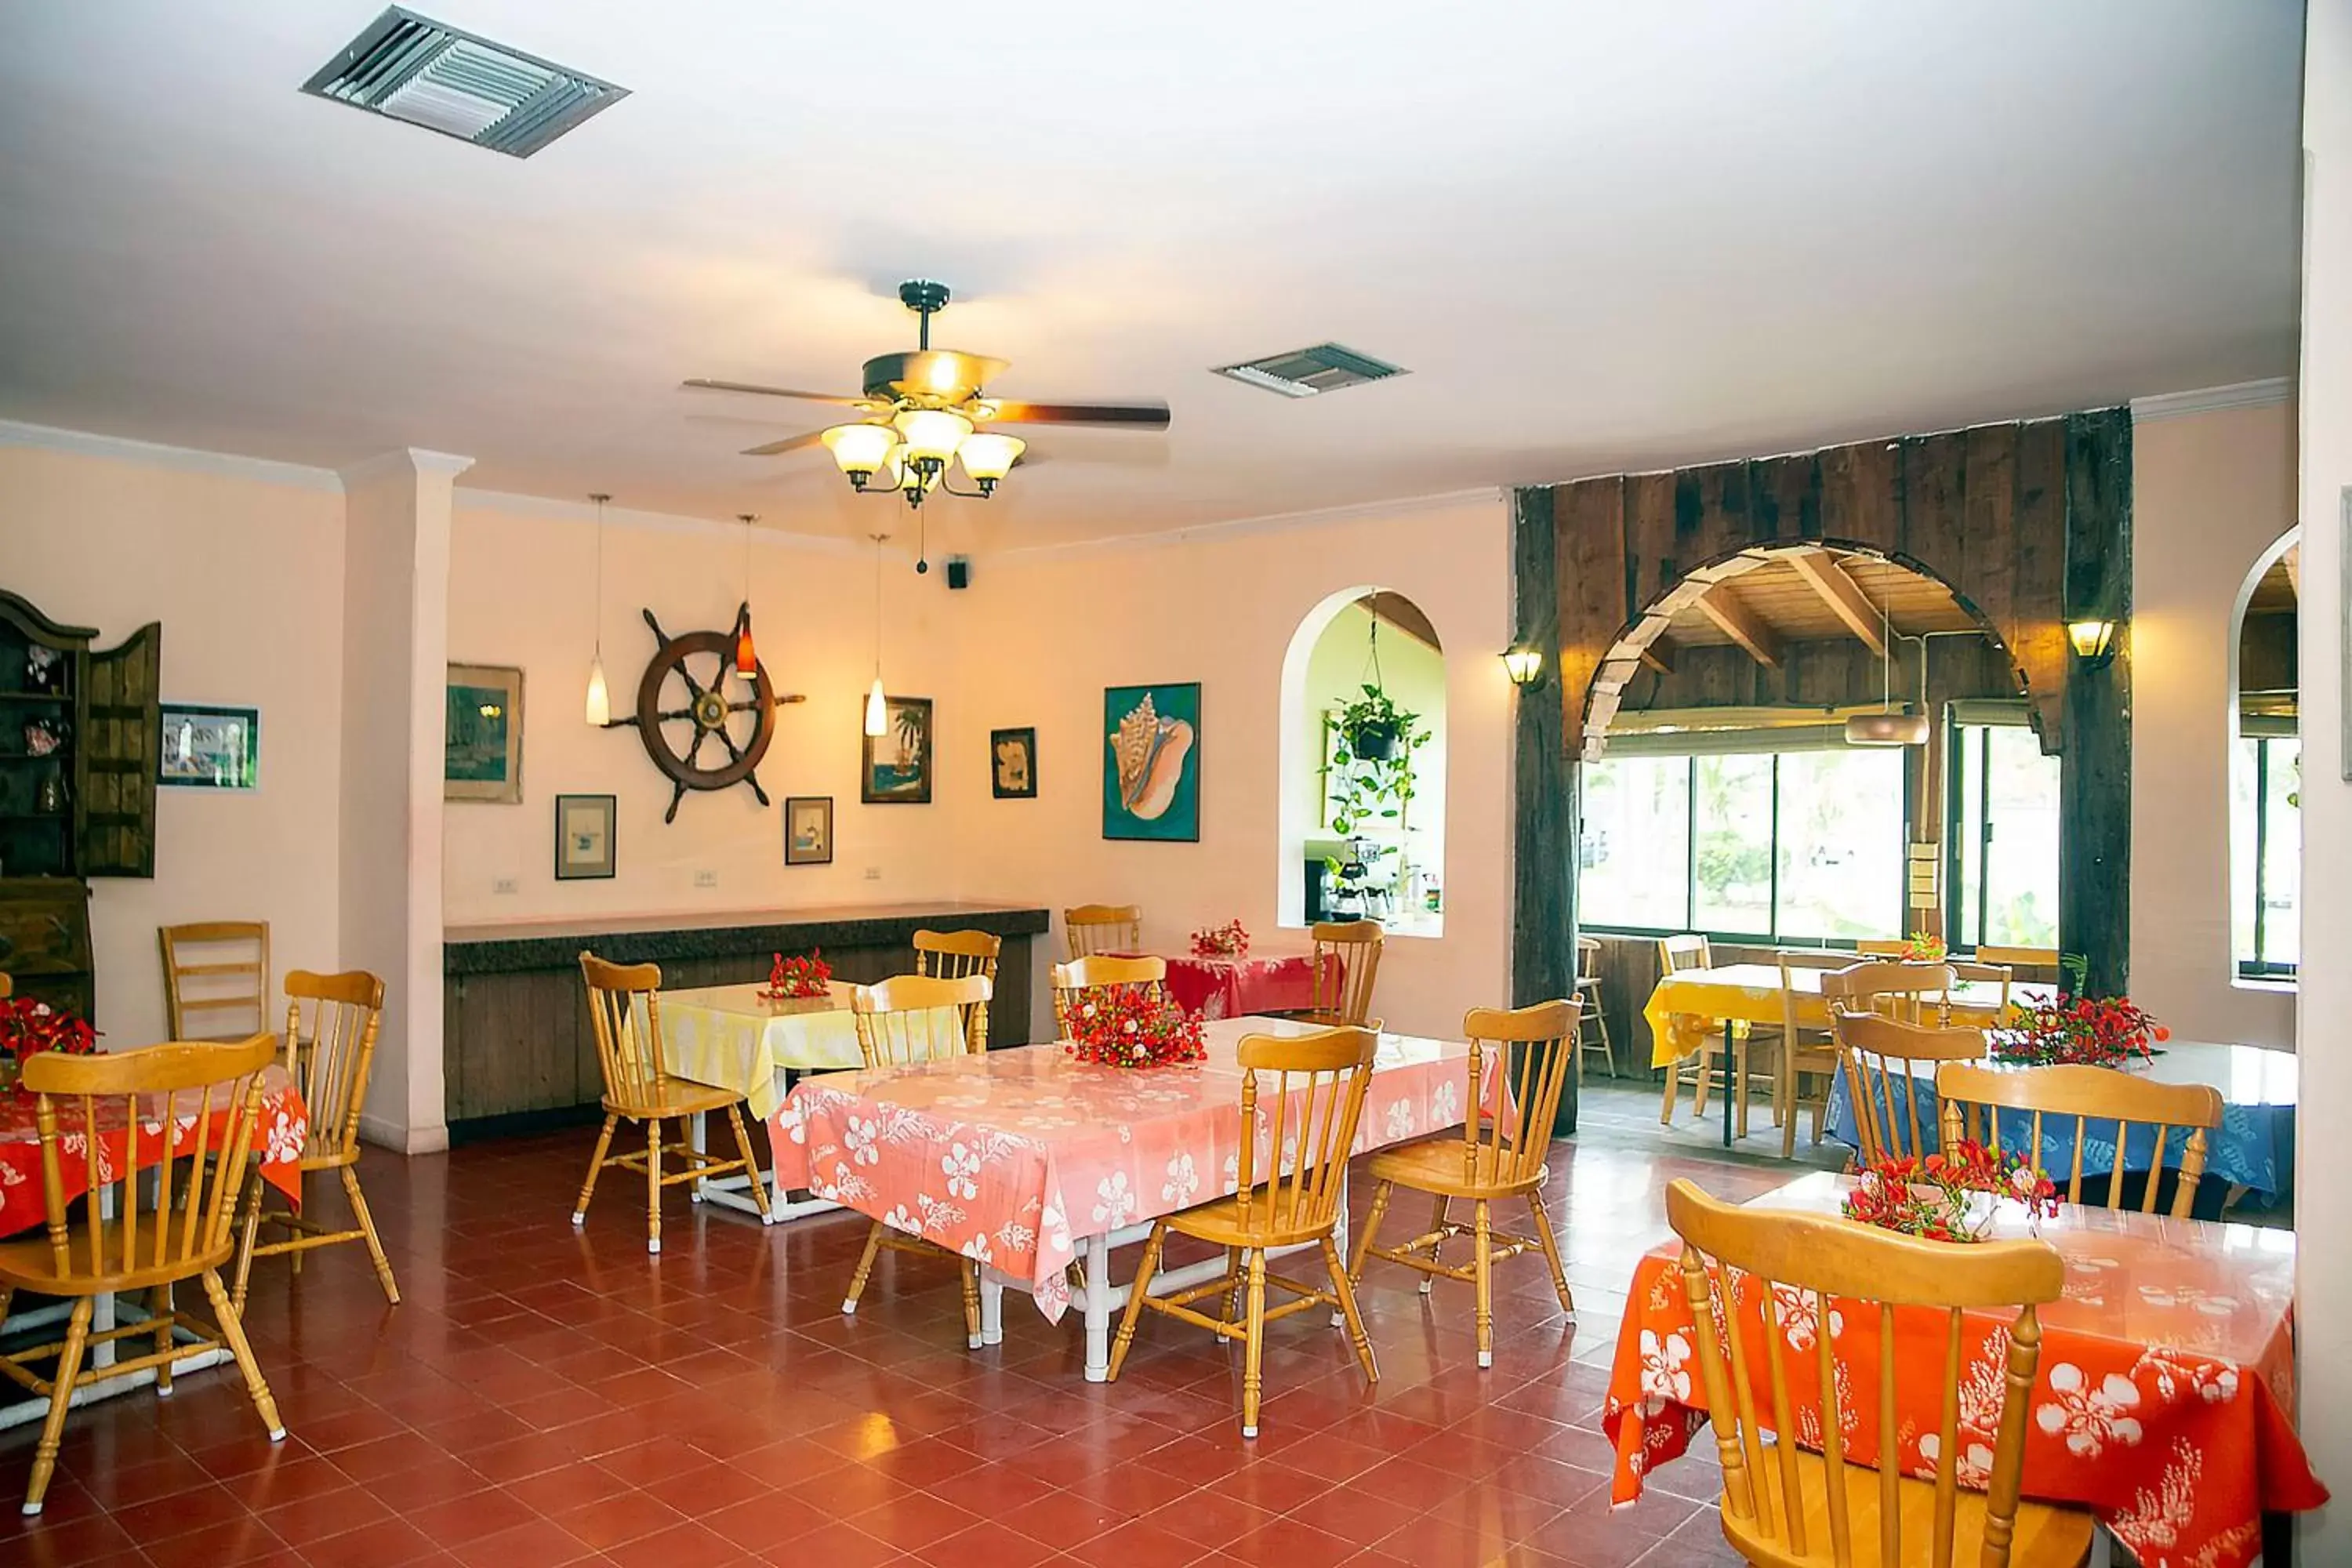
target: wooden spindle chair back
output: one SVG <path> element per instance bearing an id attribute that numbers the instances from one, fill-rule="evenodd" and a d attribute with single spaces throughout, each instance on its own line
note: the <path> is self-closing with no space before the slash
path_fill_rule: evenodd
<path id="1" fill-rule="evenodd" d="M 1335 1026 L 1301 1036 L 1245 1035 L 1237 1043 L 1236 1058 L 1242 1073 L 1237 1199 L 1243 1229 L 1271 1237 L 1327 1231 L 1335 1219 L 1378 1045 L 1378 1026 Z M 1259 1154 L 1257 1131 L 1262 1110 L 1267 1126 L 1266 1154 Z"/>
<path id="2" fill-rule="evenodd" d="M 662 972 L 656 964 L 621 965 L 605 962 L 585 952 L 579 954 L 609 1110 L 637 1120 L 661 1113 L 673 1099 L 664 1061 L 659 1002 Z"/>
<path id="3" fill-rule="evenodd" d="M 1949 963 L 1920 963 L 1867 961 L 1837 969 L 1822 976 L 1819 988 L 1829 1011 L 1871 1012 L 1913 1024 L 1948 1022 L 1949 992 L 1955 979 Z"/>
<path id="4" fill-rule="evenodd" d="M 1679 933 L 1658 939 L 1661 970 L 1662 973 L 1670 974 L 1686 970 L 1712 968 L 1713 964 L 1709 938 L 1696 933 Z"/>
<path id="5" fill-rule="evenodd" d="M 857 987 L 851 1005 L 862 1054 L 868 1068 L 913 1065 L 986 1051 L 987 1007 L 992 990 L 990 980 L 976 974 L 952 980 L 908 974 Z"/>
<path id="6" fill-rule="evenodd" d="M 1940 1133 L 1932 1102 L 1922 1111 L 1923 1089 L 1913 1064 L 1980 1060 L 1987 1052 L 1986 1034 L 1976 1027 L 1917 1025 L 1868 1012 L 1845 1012 L 1833 1005 L 1831 1017 L 1854 1113 L 1861 1160 L 1865 1165 L 1888 1158 L 1926 1155 Z"/>
<path id="7" fill-rule="evenodd" d="M 929 978 L 958 979 L 976 973 L 995 982 L 1003 939 L 992 933 L 977 931 L 941 932 L 919 929 L 912 937 L 918 973 Z"/>
<path id="8" fill-rule="evenodd" d="M 1139 907 L 1132 905 L 1115 906 L 1089 904 L 1064 910 L 1064 921 L 1070 958 L 1075 960 L 1096 954 L 1137 952 L 1141 946 Z"/>
<path id="9" fill-rule="evenodd" d="M 1467 1058 L 1468 1093 L 1463 1135 L 1465 1182 L 1501 1186 L 1533 1180 L 1543 1171 L 1559 1100 L 1571 1067 L 1580 1008 L 1574 1001 L 1553 1001 L 1516 1009 L 1474 1008 L 1465 1016 L 1465 1031 L 1472 1047 Z M 1480 1113 L 1491 1102 L 1491 1115 Z"/>
<path id="10" fill-rule="evenodd" d="M 2046 1531 L 2089 1543 L 2090 1516 L 2026 1504 L 2020 1498 L 2026 1423 L 2042 1334 L 2036 1309 L 2062 1297 L 2065 1268 L 2056 1250 L 2040 1240 L 1991 1241 L 1965 1247 L 1929 1242 L 1829 1216 L 1722 1205 L 1687 1180 L 1675 1179 L 1666 1192 L 1667 1220 L 1684 1242 L 1680 1268 L 1723 1473 L 1721 1511 L 1727 1538 L 1753 1563 L 1850 1566 L 1857 1561 L 1853 1501 L 1871 1498 L 1868 1482 L 1850 1492 L 1850 1470 L 1875 1474 L 1876 1552 L 1863 1546 L 1863 1563 L 1956 1568 L 1964 1312 L 2015 1312 L 2003 1368 L 2003 1394 L 1983 1501 L 1970 1531 L 1983 1544 L 1965 1568 L 2004 1568 L 2019 1539 L 2033 1546 Z M 1906 1540 L 1904 1491 L 1931 1483 L 1903 1479 L 1898 1418 L 1897 1309 L 1942 1312 L 1944 1354 L 1928 1541 Z M 1869 1353 L 1874 1339 L 1877 1409 L 1857 1411 L 1851 1439 L 1840 1416 L 1840 1389 L 1853 1386 L 1849 1356 Z M 1822 1451 L 1817 1459 L 1796 1440 L 1795 1391 L 1801 1386 L 1819 1401 Z M 1808 1300 L 1820 1323 L 1810 1354 L 1791 1348 L 1784 1325 L 1790 1308 Z M 1728 1270 L 1743 1275 L 1760 1322 L 1729 1300 L 1718 1320 L 1712 1299 Z M 1842 1337 L 1827 1331 L 1832 1300 L 1849 1326 Z M 1915 1387 L 1927 1373 L 1914 1365 L 1905 1383 Z"/>
<path id="11" fill-rule="evenodd" d="M 1854 952 L 1857 956 L 1864 958 L 1885 958 L 1900 959 L 1909 951 L 1909 944 L 1906 939 L 1862 939 L 1855 942 Z"/>
<path id="12" fill-rule="evenodd" d="M 299 970 L 289 973 L 284 985 L 289 999 L 284 1040 L 285 1066 L 293 1077 L 310 1113 L 310 1130 L 301 1162 L 304 1170 L 349 1165 L 359 1158 L 359 1122 L 370 1080 L 381 1019 L 384 986 L 379 978 L 362 970 L 325 975 Z"/>
<path id="13" fill-rule="evenodd" d="M 2153 1156 L 2137 1211 L 2155 1214 L 2168 1146 L 2179 1152 L 2177 1189 L 2169 1211 L 2174 1217 L 2189 1218 L 2207 1161 L 2209 1133 L 2221 1126 L 2224 1104 L 2219 1090 L 2209 1085 L 2157 1083 L 2109 1068 L 2072 1063 L 2011 1069 L 1955 1061 L 1937 1068 L 1937 1088 L 1946 1143 L 1970 1138 L 1990 1147 L 2020 1142 L 2040 1162 L 2046 1117 L 2062 1131 L 2072 1122 L 2073 1152 L 2063 1186 L 2066 1202 L 2082 1203 L 2087 1123 L 2114 1122 L 2117 1132 L 2104 1206 L 2115 1210 L 2126 1205 L 2125 1156 L 2136 1129 L 2147 1128 Z"/>
<path id="14" fill-rule="evenodd" d="M 1377 921 L 1318 922 L 1313 928 L 1313 1005 L 1307 1016 L 1312 1021 L 1328 1026 L 1361 1026 L 1370 1016 L 1377 972 L 1384 943 L 1383 928 Z"/>
<path id="15" fill-rule="evenodd" d="M 1954 960 L 1948 963 L 1956 983 L 1969 983 L 1997 986 L 1999 991 L 1998 1010 L 1991 1015 L 1998 1022 L 2006 1023 L 2010 1016 L 2013 994 L 2014 970 L 2010 965 Z"/>
<path id="16" fill-rule="evenodd" d="M 188 923 L 158 928 L 166 989 L 167 1029 L 173 1040 L 241 1040 L 255 1032 L 266 1032 L 269 1024 L 271 965 L 268 922 L 234 921 Z"/>
<path id="17" fill-rule="evenodd" d="M 1981 963 L 2004 965 L 2015 968 L 2056 969 L 2060 959 L 2059 949 L 2012 945 L 1979 944 L 1975 951 L 1975 960 Z"/>
<path id="18" fill-rule="evenodd" d="M 1066 1039 L 1068 1036 L 1071 1017 L 1089 992 L 1143 987 L 1157 999 L 1165 999 L 1166 960 L 1156 956 L 1118 957 L 1096 954 L 1052 966 L 1050 980 L 1057 1031 Z"/>

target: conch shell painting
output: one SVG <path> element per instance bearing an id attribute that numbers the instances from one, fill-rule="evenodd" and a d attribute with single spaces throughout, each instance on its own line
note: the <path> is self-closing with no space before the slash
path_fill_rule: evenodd
<path id="1" fill-rule="evenodd" d="M 1109 738 L 1116 762 L 1121 805 L 1131 814 L 1147 821 L 1160 818 L 1172 802 L 1194 736 L 1191 725 L 1181 720 L 1160 718 L 1150 692 L 1130 710 Z"/>

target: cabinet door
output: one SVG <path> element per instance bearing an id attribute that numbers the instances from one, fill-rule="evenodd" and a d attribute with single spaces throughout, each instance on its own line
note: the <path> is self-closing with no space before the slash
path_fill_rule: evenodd
<path id="1" fill-rule="evenodd" d="M 161 626 L 151 622 L 117 647 L 89 656 L 82 738 L 84 796 L 79 815 L 81 826 L 79 868 L 84 876 L 153 877 L 156 795 L 161 737 L 159 696 Z"/>

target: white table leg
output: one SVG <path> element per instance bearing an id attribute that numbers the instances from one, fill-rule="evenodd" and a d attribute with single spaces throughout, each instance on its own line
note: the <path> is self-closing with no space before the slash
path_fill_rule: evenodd
<path id="1" fill-rule="evenodd" d="M 690 1147 L 698 1157 L 707 1152 L 707 1113 L 697 1112 L 690 1119 Z M 705 1180 L 698 1175 L 689 1187 L 690 1203 L 700 1204 L 706 1199 Z"/>
<path id="2" fill-rule="evenodd" d="M 1108 1382 L 1109 1361 L 1109 1322 L 1113 1295 L 1108 1276 L 1109 1237 L 1098 1234 L 1085 1238 L 1083 1258 L 1087 1279 L 1083 1306 L 1086 1338 L 1086 1380 L 1094 1383 Z"/>
<path id="3" fill-rule="evenodd" d="M 1003 1278 L 992 1269 L 983 1268 L 981 1274 L 982 1340 L 983 1346 L 1000 1345 L 1003 1340 L 1003 1309 L 1004 1285 Z"/>

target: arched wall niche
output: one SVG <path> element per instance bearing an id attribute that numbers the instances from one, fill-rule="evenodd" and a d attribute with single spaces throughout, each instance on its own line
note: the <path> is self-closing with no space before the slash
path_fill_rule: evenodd
<path id="1" fill-rule="evenodd" d="M 2229 640 L 2230 874 L 2227 879 L 2232 981 L 2289 984 L 2299 967 L 2301 913 L 2301 796 L 2298 649 L 2301 527 L 2284 531 L 2251 566 L 2233 600 Z"/>

